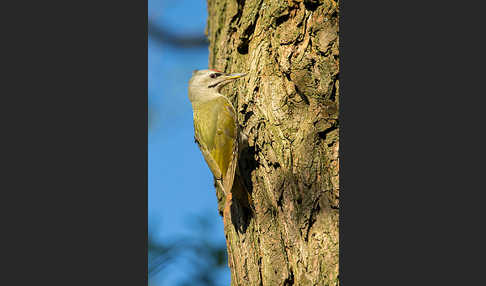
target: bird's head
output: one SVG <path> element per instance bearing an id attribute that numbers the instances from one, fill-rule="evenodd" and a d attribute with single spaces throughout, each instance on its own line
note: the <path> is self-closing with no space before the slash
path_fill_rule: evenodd
<path id="1" fill-rule="evenodd" d="M 246 75 L 246 73 L 234 73 L 230 74 L 215 70 L 211 69 L 207 69 L 205 70 L 195 70 L 189 82 L 189 98 L 191 102 L 199 100 L 203 100 L 214 95 L 218 93 L 223 86 L 231 81 Z"/>

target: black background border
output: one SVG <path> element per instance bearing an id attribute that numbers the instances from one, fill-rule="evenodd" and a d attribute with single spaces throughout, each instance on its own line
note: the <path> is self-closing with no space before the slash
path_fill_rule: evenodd
<path id="1" fill-rule="evenodd" d="M 2 81 L 3 153 L 4 174 L 2 178 L 3 258 L 7 264 L 2 278 L 25 285 L 27 279 L 50 285 L 147 285 L 147 1 L 119 2 L 84 1 L 79 3 L 51 2 L 34 3 L 2 10 L 12 18 L 1 18 L 7 23 L 3 39 L 3 68 L 9 71 Z M 467 151 L 475 144 L 456 150 L 470 132 L 478 106 L 465 99 L 468 94 L 476 94 L 471 84 L 482 73 L 469 73 L 465 62 L 475 62 L 467 55 L 474 51 L 461 42 L 460 48 L 452 39 L 472 37 L 471 7 L 448 6 L 442 2 L 415 3 L 388 1 L 340 1 L 341 16 L 340 31 L 341 72 L 340 77 L 340 178 L 341 182 L 340 273 L 341 285 L 436 285 L 440 279 L 452 285 L 468 285 L 470 265 L 466 265 L 469 241 L 482 236 L 465 235 L 464 229 L 470 227 L 473 216 L 463 217 L 473 209 L 474 200 L 464 200 L 464 191 L 478 189 L 475 181 L 464 178 L 482 177 L 477 168 L 468 174 L 464 158 L 475 157 Z M 464 61 L 450 60 L 457 49 L 463 52 Z"/>

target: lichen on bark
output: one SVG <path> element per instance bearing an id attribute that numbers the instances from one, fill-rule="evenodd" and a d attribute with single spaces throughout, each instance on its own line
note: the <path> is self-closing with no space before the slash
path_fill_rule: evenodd
<path id="1" fill-rule="evenodd" d="M 229 72 L 247 72 L 248 76 L 225 87 L 222 92 L 233 100 L 238 114 L 239 125 L 248 138 L 249 147 L 241 156 L 240 168 L 253 202 L 253 209 L 249 212 L 236 203 L 232 215 L 238 217 L 225 226 L 232 285 L 338 285 L 339 243 L 339 27 L 339 8 L 337 2 L 329 0 L 208 0 L 208 14 L 207 33 L 210 43 L 209 67 Z M 221 213 L 225 198 L 221 191 L 216 191 Z"/>

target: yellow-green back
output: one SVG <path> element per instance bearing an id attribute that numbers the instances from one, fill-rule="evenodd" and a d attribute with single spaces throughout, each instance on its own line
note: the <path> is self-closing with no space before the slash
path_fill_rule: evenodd
<path id="1" fill-rule="evenodd" d="M 201 102 L 193 103 L 194 121 L 195 136 L 206 161 L 214 176 L 218 179 L 226 179 L 233 180 L 234 172 L 234 167 L 229 165 L 235 165 L 237 145 L 237 127 L 234 109 L 228 99 L 222 96 L 218 96 L 211 100 Z M 231 188 L 232 182 L 229 184 L 224 184 Z"/>

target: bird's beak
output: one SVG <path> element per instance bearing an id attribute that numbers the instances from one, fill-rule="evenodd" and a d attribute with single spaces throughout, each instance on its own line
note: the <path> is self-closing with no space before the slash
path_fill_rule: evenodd
<path id="1" fill-rule="evenodd" d="M 229 80 L 233 80 L 244 76 L 248 74 L 246 73 L 232 73 L 234 74 L 229 74 L 225 76 L 225 79 Z"/>
<path id="2" fill-rule="evenodd" d="M 214 84 L 209 86 L 208 87 L 208 88 L 217 87 L 218 92 L 224 85 L 225 85 L 234 80 L 242 77 L 248 74 L 246 73 L 235 73 L 231 74 L 225 74 L 218 78 L 220 79 L 220 80 Z"/>

